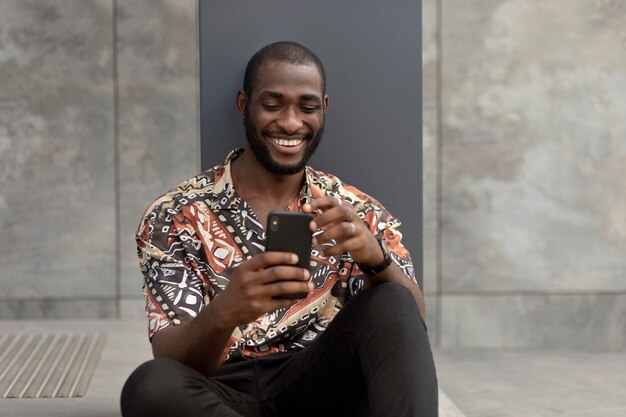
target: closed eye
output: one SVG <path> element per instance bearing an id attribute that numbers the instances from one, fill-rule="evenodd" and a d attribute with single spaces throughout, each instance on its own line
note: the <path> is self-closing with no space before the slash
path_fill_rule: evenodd
<path id="1" fill-rule="evenodd" d="M 276 111 L 280 109 L 280 106 L 276 104 L 263 103 L 262 106 L 265 110 L 272 111 Z"/>
<path id="2" fill-rule="evenodd" d="M 322 107 L 318 106 L 302 106 L 301 109 L 303 112 L 308 113 L 312 113 L 317 111 Z"/>

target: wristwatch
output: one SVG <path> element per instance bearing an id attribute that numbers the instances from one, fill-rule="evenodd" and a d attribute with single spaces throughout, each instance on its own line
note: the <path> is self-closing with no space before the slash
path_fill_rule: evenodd
<path id="1" fill-rule="evenodd" d="M 392 261 L 390 252 L 387 247 L 382 238 L 377 240 L 383 253 L 383 260 L 379 263 L 375 265 L 368 265 L 357 263 L 358 267 L 366 274 L 370 276 L 374 276 L 383 271 L 390 265 Z"/>

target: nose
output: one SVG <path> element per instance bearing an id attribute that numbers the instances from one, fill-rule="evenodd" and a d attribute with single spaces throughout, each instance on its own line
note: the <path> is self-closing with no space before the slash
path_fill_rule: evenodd
<path id="1" fill-rule="evenodd" d="M 293 134 L 297 132 L 303 125 L 303 123 L 299 116 L 297 111 L 290 107 L 286 107 L 281 113 L 277 121 L 277 125 L 287 134 Z"/>

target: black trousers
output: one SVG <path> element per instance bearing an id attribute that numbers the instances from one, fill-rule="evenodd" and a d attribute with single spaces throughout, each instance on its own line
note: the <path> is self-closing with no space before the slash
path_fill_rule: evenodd
<path id="1" fill-rule="evenodd" d="M 223 365 L 209 378 L 174 360 L 156 359 L 143 364 L 130 375 L 123 389 L 121 399 L 123 417 L 196 416 L 210 417 L 261 416 L 319 416 L 432 417 L 438 414 L 437 379 L 429 342 L 414 299 L 407 289 L 397 284 L 385 283 L 364 291 L 348 302 L 321 336 L 312 345 L 301 351 L 275 354 L 252 360 Z"/>

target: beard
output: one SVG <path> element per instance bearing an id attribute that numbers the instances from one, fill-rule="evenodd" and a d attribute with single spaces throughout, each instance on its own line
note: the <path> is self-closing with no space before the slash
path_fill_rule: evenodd
<path id="1" fill-rule="evenodd" d="M 247 111 L 244 118 L 244 125 L 246 133 L 246 139 L 257 161 L 269 172 L 276 175 L 292 175 L 301 172 L 305 167 L 309 160 L 315 152 L 321 141 L 324 129 L 324 122 L 319 129 L 314 135 L 307 135 L 304 139 L 305 143 L 304 148 L 304 152 L 301 160 L 294 164 L 282 164 L 273 159 L 270 153 L 269 146 L 264 137 L 260 136 L 254 126 L 249 121 Z"/>

